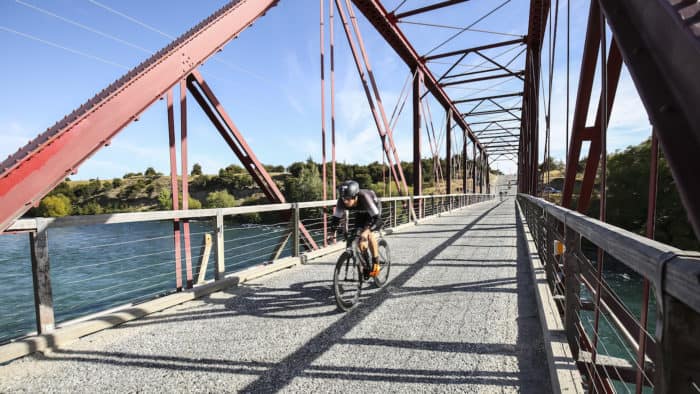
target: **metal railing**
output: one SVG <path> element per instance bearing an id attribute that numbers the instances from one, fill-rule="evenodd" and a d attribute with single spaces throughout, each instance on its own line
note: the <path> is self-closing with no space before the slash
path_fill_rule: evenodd
<path id="1" fill-rule="evenodd" d="M 120 308 L 184 289 L 223 279 L 228 275 L 244 269 L 288 258 L 298 258 L 305 262 L 307 252 L 326 246 L 327 230 L 335 200 L 233 207 L 229 208 L 146 212 L 17 220 L 0 239 L 5 254 L 0 259 L 0 277 L 12 290 L 0 299 L 0 343 L 30 334 L 34 326 L 39 334 L 52 332 L 56 323 L 66 323 L 84 316 L 111 309 Z M 381 198 L 384 228 L 393 228 L 454 209 L 491 199 L 494 195 L 472 194 L 455 194 L 430 196 Z M 188 223 L 189 242 L 183 242 L 186 238 L 183 223 Z"/>
<path id="2" fill-rule="evenodd" d="M 576 362 L 591 392 L 640 392 L 653 388 L 655 392 L 670 393 L 700 392 L 700 257 L 700 253 L 679 250 L 529 195 L 519 194 L 517 200 L 524 214 L 544 268 L 549 286 L 564 323 L 567 338 Z M 650 285 L 656 297 L 647 305 L 642 301 L 642 289 Z M 631 284 L 618 285 L 616 277 L 632 283 L 636 291 L 624 292 Z M 597 249 L 603 250 L 603 261 L 597 262 Z M 647 324 L 648 315 L 657 319 Z M 651 334 L 655 325 L 656 335 Z"/>

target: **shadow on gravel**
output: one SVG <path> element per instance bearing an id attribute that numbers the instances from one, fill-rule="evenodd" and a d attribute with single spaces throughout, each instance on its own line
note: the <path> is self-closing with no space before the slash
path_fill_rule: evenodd
<path id="1" fill-rule="evenodd" d="M 389 298 L 394 296 L 388 292 L 389 287 L 400 288 L 419 271 L 427 265 L 443 251 L 463 236 L 475 225 L 503 203 L 499 203 L 489 208 L 463 228 L 452 235 L 446 240 L 430 251 L 391 281 L 389 286 L 364 302 L 360 307 L 348 313 L 273 367 L 263 373 L 259 378 L 242 389 L 241 392 L 257 393 L 262 392 L 276 392 L 288 385 L 297 376 L 308 376 L 313 362 L 337 343 L 369 314 L 383 304 Z M 383 381 L 390 381 L 408 373 L 402 369 L 393 374 L 369 377 L 369 380 L 379 378 Z M 437 376 L 431 376 L 430 382 L 436 383 Z M 437 371 L 429 371 L 434 375 L 442 375 Z M 473 377 L 465 377 L 460 372 L 460 378 L 470 379 Z M 493 379 L 487 379 L 490 384 L 494 384 Z M 372 368 L 372 373 L 376 373 L 378 369 Z M 409 382 L 418 377 L 411 376 Z M 508 380 L 509 385 L 513 384 L 512 380 Z M 338 377 L 345 378 L 346 374 Z M 344 367 L 343 372 L 348 371 Z M 325 376 L 329 378 L 334 376 Z"/>

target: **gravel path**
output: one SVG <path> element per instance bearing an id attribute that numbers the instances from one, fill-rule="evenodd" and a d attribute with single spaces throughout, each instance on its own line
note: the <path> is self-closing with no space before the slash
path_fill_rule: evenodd
<path id="1" fill-rule="evenodd" d="M 350 313 L 341 313 L 335 308 L 330 285 L 336 254 L 244 284 L 87 337 L 64 348 L 44 355 L 27 357 L 0 368 L 0 392 L 375 392 L 379 393 L 432 392 L 513 392 L 542 393 L 551 392 L 534 294 L 522 238 L 515 215 L 513 199 L 501 203 L 491 202 L 449 213 L 387 237 L 392 249 L 393 263 L 390 282 L 384 290 L 366 289 L 362 305 Z"/>

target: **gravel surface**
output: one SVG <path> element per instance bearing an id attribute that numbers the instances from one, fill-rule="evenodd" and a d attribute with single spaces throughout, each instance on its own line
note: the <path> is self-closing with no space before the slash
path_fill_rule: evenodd
<path id="1" fill-rule="evenodd" d="M 502 202 L 489 202 L 450 213 L 388 236 L 393 262 L 390 281 L 384 289 L 365 288 L 361 305 L 349 313 L 339 312 L 334 303 L 330 282 L 336 254 L 220 292 L 81 339 L 66 347 L 46 354 L 30 356 L 0 367 L 0 392 L 375 392 L 379 393 L 432 392 L 513 392 L 542 393 L 551 392 L 534 293 L 521 231 L 517 229 L 513 199 Z"/>

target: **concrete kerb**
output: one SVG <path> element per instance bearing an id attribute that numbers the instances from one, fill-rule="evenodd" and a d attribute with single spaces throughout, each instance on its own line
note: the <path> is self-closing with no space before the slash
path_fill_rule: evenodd
<path id="1" fill-rule="evenodd" d="M 548 361 L 550 378 L 553 392 L 558 393 L 584 393 L 582 378 L 580 372 L 577 367 L 567 340 L 564 326 L 559 315 L 558 309 L 549 289 L 544 268 L 539 258 L 534 240 L 528 228 L 527 223 L 520 207 L 516 199 L 516 206 L 526 241 L 527 252 L 530 259 L 532 279 L 535 286 L 538 310 L 543 334 L 543 338 Z"/>

